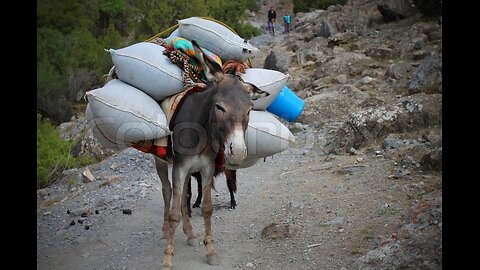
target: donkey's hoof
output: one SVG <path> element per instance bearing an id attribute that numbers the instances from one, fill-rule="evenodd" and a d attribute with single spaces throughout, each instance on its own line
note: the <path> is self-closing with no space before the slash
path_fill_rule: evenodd
<path id="1" fill-rule="evenodd" d="M 172 265 L 172 263 L 170 262 L 163 262 L 161 266 L 163 270 L 164 269 L 171 269 Z"/>
<path id="2" fill-rule="evenodd" d="M 207 262 L 208 264 L 213 266 L 218 265 L 220 264 L 220 260 L 219 256 L 215 253 L 205 256 L 207 257 Z"/>
<path id="3" fill-rule="evenodd" d="M 188 244 L 191 246 L 198 246 L 199 243 L 197 238 L 195 237 L 190 238 L 188 240 Z"/>

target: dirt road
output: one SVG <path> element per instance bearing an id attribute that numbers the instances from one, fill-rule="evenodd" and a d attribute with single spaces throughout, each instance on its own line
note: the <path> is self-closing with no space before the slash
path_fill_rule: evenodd
<path id="1" fill-rule="evenodd" d="M 216 248 L 221 258 L 219 267 L 211 267 L 206 263 L 204 246 L 200 245 L 203 235 L 203 220 L 199 209 L 194 209 L 192 221 L 199 240 L 199 245 L 194 247 L 188 245 L 181 228 L 177 229 L 175 245 L 174 269 L 348 269 L 351 263 L 394 232 L 400 215 L 412 204 L 412 197 L 436 187 L 442 178 L 432 175 L 412 175 L 400 178 L 391 178 L 394 161 L 373 152 L 359 155 L 339 156 L 325 156 L 312 144 L 313 140 L 304 138 L 313 136 L 309 131 L 297 133 L 297 145 L 249 168 L 238 171 L 237 209 L 229 210 L 229 196 L 224 177 L 217 178 L 214 196 L 213 230 Z M 129 149 L 91 168 L 92 172 L 98 179 L 67 193 L 62 201 L 51 204 L 48 199 L 40 202 L 38 209 L 37 240 L 37 267 L 41 269 L 160 269 L 165 243 L 160 237 L 163 218 L 163 203 L 159 180 L 155 173 L 152 156 Z M 112 185 L 99 186 L 106 181 L 114 179 L 118 172 L 125 174 Z M 267 231 L 262 238 L 262 230 L 271 223 L 277 223 L 276 232 Z M 124 207 L 132 210 L 132 215 L 122 214 Z M 82 224 L 78 223 L 82 212 L 87 212 Z M 139 191 L 134 186 L 147 187 Z M 75 224 L 69 225 L 73 219 Z"/>

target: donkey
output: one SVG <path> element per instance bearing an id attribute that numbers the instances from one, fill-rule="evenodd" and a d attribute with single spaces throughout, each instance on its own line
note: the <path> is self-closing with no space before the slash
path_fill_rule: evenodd
<path id="1" fill-rule="evenodd" d="M 200 67 L 202 68 L 208 83 L 207 89 L 201 92 L 192 93 L 185 97 L 183 103 L 177 110 L 172 127 L 172 144 L 173 154 L 169 157 L 173 160 L 172 177 L 172 186 L 168 178 L 168 164 L 156 157 L 156 168 L 162 183 L 162 191 L 165 208 L 164 212 L 163 235 L 167 240 L 162 266 L 171 268 L 174 251 L 174 237 L 176 229 L 179 224 L 181 214 L 183 222 L 183 231 L 187 236 L 189 245 L 195 245 L 195 237 L 187 209 L 187 194 L 191 174 L 200 172 L 203 198 L 201 210 L 204 217 L 205 237 L 203 242 L 207 249 L 207 263 L 211 265 L 217 265 L 221 262 L 214 248 L 211 224 L 212 209 L 211 190 L 215 168 L 215 161 L 218 154 L 224 152 L 225 164 L 238 165 L 242 162 L 247 153 L 244 134 L 249 120 L 249 113 L 253 105 L 252 101 L 269 95 L 253 85 L 242 81 L 236 76 L 224 73 L 221 66 L 208 58 L 194 41 L 192 41 Z"/>

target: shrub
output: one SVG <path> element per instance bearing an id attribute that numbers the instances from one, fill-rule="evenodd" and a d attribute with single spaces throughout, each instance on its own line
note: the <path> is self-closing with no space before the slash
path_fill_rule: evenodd
<path id="1" fill-rule="evenodd" d="M 254 12 L 258 12 L 260 8 L 260 7 L 257 0 L 247 0 L 247 1 L 246 5 L 249 10 Z"/>
<path id="2" fill-rule="evenodd" d="M 58 178 L 64 169 L 84 166 L 93 163 L 93 159 L 87 155 L 85 155 L 75 158 L 70 153 L 70 149 L 76 143 L 73 140 L 65 141 L 61 138 L 59 133 L 48 119 L 44 118 L 37 112 L 37 188 L 42 188 Z"/>
<path id="3" fill-rule="evenodd" d="M 236 31 L 238 35 L 245 39 L 249 39 L 254 36 L 257 36 L 261 34 L 261 30 L 259 28 L 255 27 L 249 23 L 236 23 L 232 25 L 229 26 Z"/>
<path id="4" fill-rule="evenodd" d="M 414 0 L 413 2 L 419 11 L 426 16 L 431 17 L 437 17 L 441 15 L 442 13 L 442 5 L 441 0 Z"/>

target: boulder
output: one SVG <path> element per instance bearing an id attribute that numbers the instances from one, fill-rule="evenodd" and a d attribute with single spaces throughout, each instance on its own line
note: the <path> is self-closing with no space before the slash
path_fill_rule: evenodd
<path id="1" fill-rule="evenodd" d="M 413 80 L 409 84 L 408 89 L 410 94 L 413 94 L 421 92 L 432 93 L 442 93 L 442 60 L 441 56 L 437 55 L 433 55 L 427 59 L 418 67 L 413 76 Z"/>
<path id="2" fill-rule="evenodd" d="M 374 46 L 376 47 L 371 47 L 366 49 L 365 51 L 365 55 L 366 55 L 373 58 L 380 59 L 386 59 L 393 58 L 394 56 L 392 49 L 384 47 L 380 47 Z"/>
<path id="3" fill-rule="evenodd" d="M 328 38 L 328 45 L 331 46 L 338 45 L 342 44 L 347 43 L 356 39 L 357 37 L 358 39 L 358 34 L 354 32 L 346 31 L 348 32 L 338 33 L 337 33 L 333 35 Z"/>
<path id="4" fill-rule="evenodd" d="M 442 171 L 442 147 L 440 147 L 430 151 L 422 157 L 419 163 L 424 171 Z"/>
<path id="5" fill-rule="evenodd" d="M 331 76 L 343 74 L 348 74 L 351 66 L 362 67 L 368 67 L 369 62 L 372 62 L 372 58 L 368 57 L 364 53 L 347 52 L 343 52 L 339 54 L 334 58 L 330 58 L 331 60 L 319 65 L 313 76 L 314 79 L 322 78 L 327 76 Z"/>
<path id="6" fill-rule="evenodd" d="M 403 79 L 407 78 L 408 74 L 412 69 L 411 65 L 410 65 L 406 63 L 394 63 L 389 66 L 386 71 L 384 77 L 388 79 L 389 78 L 397 80 L 398 79 Z"/>
<path id="7" fill-rule="evenodd" d="M 335 148 L 336 152 L 345 152 L 352 147 L 359 149 L 377 141 L 382 141 L 391 133 L 397 133 L 408 132 L 422 128 L 431 127 L 441 125 L 442 114 L 441 95 L 423 95 L 418 97 L 413 98 L 409 96 L 402 99 L 396 104 L 383 106 L 376 108 L 369 108 L 365 110 L 349 114 L 342 127 L 331 133 L 332 135 L 327 138 Z"/>

